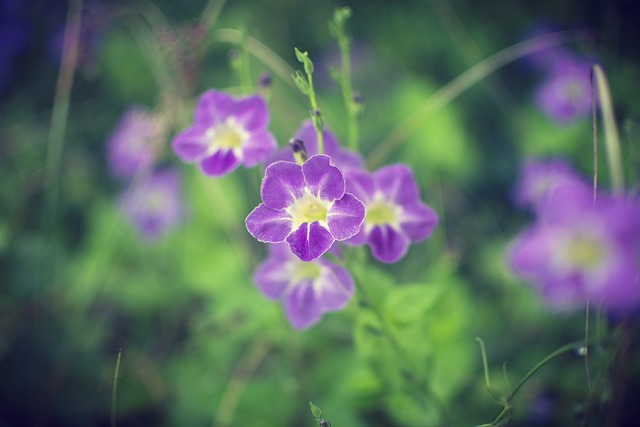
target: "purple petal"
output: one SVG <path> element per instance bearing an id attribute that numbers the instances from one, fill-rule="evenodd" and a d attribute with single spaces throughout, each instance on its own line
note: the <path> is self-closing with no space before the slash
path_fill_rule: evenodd
<path id="1" fill-rule="evenodd" d="M 277 148 L 277 144 L 272 134 L 265 131 L 252 134 L 242 145 L 243 163 L 246 167 L 252 167 L 265 161 L 268 156 Z"/>
<path id="2" fill-rule="evenodd" d="M 312 281 L 307 280 L 296 284 L 284 302 L 285 311 L 289 320 L 294 328 L 299 329 L 303 329 L 313 325 L 320 320 L 322 313 L 321 307 L 317 302 Z"/>
<path id="3" fill-rule="evenodd" d="M 177 134 L 174 138 L 172 144 L 174 151 L 181 160 L 188 162 L 195 162 L 199 160 L 202 155 L 206 152 L 209 147 L 209 141 L 206 135 L 207 128 L 199 124 L 194 124 L 194 125 Z"/>
<path id="4" fill-rule="evenodd" d="M 305 120 L 296 133 L 294 138 L 303 141 L 309 157 L 319 154 L 318 151 L 318 146 L 317 133 L 311 120 Z M 339 144 L 337 139 L 333 133 L 326 127 L 323 130 L 323 142 L 324 154 L 332 156 L 339 151 Z"/>
<path id="5" fill-rule="evenodd" d="M 219 124 L 224 122 L 227 117 L 232 113 L 235 101 L 234 101 L 233 97 L 225 93 L 212 90 L 207 90 L 200 98 L 196 107 L 195 114 L 195 122 L 207 128 L 211 128 L 215 127 Z"/>
<path id="6" fill-rule="evenodd" d="M 304 185 L 304 178 L 301 166 L 294 163 L 281 161 L 272 164 L 267 167 L 261 188 L 261 195 L 263 203 L 267 206 L 273 209 L 284 209 L 292 204 L 295 200 L 303 195 Z"/>
<path id="7" fill-rule="evenodd" d="M 306 223 L 302 223 L 297 229 L 289 235 L 286 239 L 290 246 L 291 252 L 303 261 L 312 261 L 318 258 L 328 250 L 335 240 L 329 231 L 323 227 L 317 221 L 310 224 Z"/>
<path id="8" fill-rule="evenodd" d="M 350 238 L 343 241 L 345 243 L 351 246 L 360 246 L 365 244 L 368 243 L 368 235 L 365 230 L 365 227 L 362 225 L 360 228 L 359 232 Z"/>
<path id="9" fill-rule="evenodd" d="M 251 235 L 261 242 L 276 243 L 283 242 L 291 232 L 293 223 L 291 218 L 287 211 L 270 209 L 262 203 L 248 215 L 245 221 L 246 226 Z"/>
<path id="10" fill-rule="evenodd" d="M 358 153 L 347 150 L 338 150 L 337 152 L 331 155 L 333 162 L 344 172 L 355 169 L 361 169 L 364 163 L 362 157 Z"/>
<path id="11" fill-rule="evenodd" d="M 373 174 L 363 170 L 350 170 L 345 174 L 346 184 L 346 191 L 352 194 L 363 202 L 368 203 L 373 199 L 376 188 Z"/>
<path id="12" fill-rule="evenodd" d="M 360 229 L 365 215 L 365 207 L 363 203 L 350 193 L 346 193 L 343 197 L 332 205 L 327 214 L 327 222 L 330 232 L 336 240 L 341 241 L 356 235 Z"/>
<path id="13" fill-rule="evenodd" d="M 410 168 L 403 164 L 395 164 L 381 168 L 374 174 L 377 188 L 385 197 L 385 199 L 399 205 L 404 205 L 413 203 L 419 201 L 419 191 L 412 172 Z"/>
<path id="14" fill-rule="evenodd" d="M 283 260 L 278 257 L 270 257 L 260 265 L 254 275 L 253 279 L 263 294 L 271 299 L 277 300 L 282 298 L 289 285 L 290 279 L 290 274 L 288 270 L 283 267 Z M 286 250 L 289 251 L 287 246 Z"/>
<path id="15" fill-rule="evenodd" d="M 233 115 L 241 126 L 248 132 L 254 132 L 266 129 L 269 121 L 269 112 L 265 101 L 261 95 L 253 95 L 237 100 L 235 103 L 233 110 Z"/>
<path id="16" fill-rule="evenodd" d="M 437 214 L 429 207 L 423 203 L 418 202 L 410 205 L 404 206 L 399 219 L 400 227 L 404 233 L 411 241 L 416 242 L 428 238 L 431 234 L 439 221 Z"/>
<path id="17" fill-rule="evenodd" d="M 212 155 L 205 158 L 200 162 L 200 167 L 204 174 L 210 176 L 221 176 L 230 172 L 238 166 L 239 161 L 232 150 L 219 150 Z"/>
<path id="18" fill-rule="evenodd" d="M 409 243 L 408 238 L 388 225 L 384 225 L 382 226 L 374 226 L 369 235 L 369 243 L 372 249 L 373 255 L 379 260 L 386 263 L 392 263 L 397 261 L 405 255 L 408 249 Z"/>
<path id="19" fill-rule="evenodd" d="M 551 251 L 551 245 L 553 241 L 555 233 L 551 232 L 547 229 L 539 227 L 534 227 L 517 237 L 510 247 L 508 256 L 510 265 L 513 270 L 520 275 L 530 280 L 543 275 L 548 263 L 548 258 Z"/>
<path id="20" fill-rule="evenodd" d="M 354 292 L 354 281 L 347 269 L 322 259 L 318 261 L 323 265 L 323 273 L 321 277 L 316 280 L 315 287 L 317 290 L 317 303 L 322 307 L 323 311 L 329 311 L 338 310 L 342 308 L 347 304 Z"/>
<path id="21" fill-rule="evenodd" d="M 339 199 L 344 195 L 345 189 L 345 180 L 340 170 L 331 164 L 331 158 L 326 155 L 315 155 L 307 160 L 302 166 L 305 182 L 307 187 L 312 194 L 324 200 L 335 200 Z"/>

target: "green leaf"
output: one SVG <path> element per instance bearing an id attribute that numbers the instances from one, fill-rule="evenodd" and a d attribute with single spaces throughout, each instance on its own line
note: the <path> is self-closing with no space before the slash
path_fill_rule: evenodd
<path id="1" fill-rule="evenodd" d="M 316 419 L 320 419 L 322 416 L 322 412 L 320 408 L 311 402 L 309 402 L 310 408 L 313 415 Z"/>

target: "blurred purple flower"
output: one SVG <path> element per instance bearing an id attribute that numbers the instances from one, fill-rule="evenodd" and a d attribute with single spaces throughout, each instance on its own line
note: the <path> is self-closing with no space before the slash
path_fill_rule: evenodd
<path id="1" fill-rule="evenodd" d="M 432 209 L 420 200 L 419 190 L 410 168 L 402 164 L 396 164 L 383 167 L 373 174 L 359 169 L 350 171 L 346 174 L 347 190 L 364 202 L 367 210 L 363 224 L 358 234 L 346 242 L 353 245 L 368 244 L 371 248 L 374 256 L 382 262 L 391 263 L 395 262 L 402 258 L 408 250 L 410 243 L 420 241 L 429 237 L 438 223 L 438 216 Z"/>
<path id="2" fill-rule="evenodd" d="M 555 308 L 567 310 L 581 306 L 588 299 L 609 312 L 621 314 L 629 313 L 640 305 L 640 204 L 635 200 L 600 194 L 594 204 L 591 189 L 585 185 L 567 185 L 559 188 L 549 195 L 543 216 L 515 240 L 510 249 L 509 260 L 512 269 L 521 277 L 533 283 L 549 305 Z"/>
<path id="3" fill-rule="evenodd" d="M 123 199 L 123 208 L 125 213 L 133 222 L 145 239 L 154 240 L 165 234 L 179 223 L 183 216 L 183 206 L 180 194 L 180 183 L 178 174 L 172 170 L 162 170 L 144 178 L 137 182 L 133 181 L 132 186 Z"/>
<path id="4" fill-rule="evenodd" d="M 361 201 L 349 193 L 345 193 L 345 181 L 340 169 L 333 164 L 328 155 L 315 155 L 307 160 L 302 166 L 291 162 L 279 161 L 268 166 L 261 186 L 262 203 L 251 212 L 246 219 L 246 228 L 258 241 L 270 243 L 288 242 L 292 253 L 304 261 L 312 261 L 318 258 L 328 250 L 334 242 L 348 239 L 357 233 L 365 215 L 365 208 Z"/>
<path id="5" fill-rule="evenodd" d="M 362 158 L 355 152 L 341 148 L 337 138 L 330 130 L 325 127 L 323 131 L 323 140 L 324 154 L 330 156 L 333 162 L 344 172 L 350 169 L 359 168 L 363 166 Z M 293 139 L 302 141 L 309 157 L 318 154 L 318 145 L 317 134 L 311 120 L 305 120 L 296 132 Z M 266 164 L 268 165 L 280 160 L 295 162 L 293 152 L 288 148 L 278 150 L 267 160 Z"/>
<path id="6" fill-rule="evenodd" d="M 325 312 L 340 310 L 347 304 L 354 292 L 354 283 L 352 277 L 346 269 L 321 258 L 315 261 L 309 262 L 300 261 L 297 257 L 293 256 L 285 243 L 269 245 L 270 255 L 258 268 L 254 276 L 254 281 L 265 296 L 271 299 L 283 301 L 286 314 L 293 327 L 297 329 L 303 329 L 309 327 L 318 322 Z"/>
<path id="7" fill-rule="evenodd" d="M 160 118 L 140 107 L 134 107 L 127 110 L 121 117 L 113 132 L 109 137 L 106 148 L 108 164 L 114 176 L 122 178 L 132 177 L 139 170 L 143 170 L 152 167 L 157 157 L 159 146 L 164 135 L 165 130 Z"/>
<path id="8" fill-rule="evenodd" d="M 543 207 L 547 198 L 558 188 L 564 185 L 576 184 L 579 185 L 586 185 L 582 177 L 571 168 L 565 161 L 558 159 L 550 160 L 528 159 L 525 163 L 519 180 L 515 188 L 514 199 L 517 205 L 521 207 L 532 207 L 537 213 Z"/>
<path id="9" fill-rule="evenodd" d="M 538 105 L 549 117 L 561 124 L 567 124 L 588 115 L 591 110 L 590 68 L 592 64 L 584 59 L 563 51 L 563 55 L 559 53 L 553 56 L 553 60 L 549 62 L 547 70 L 547 79 L 536 91 L 535 98 Z"/>
<path id="10" fill-rule="evenodd" d="M 221 176 L 233 171 L 240 163 L 247 167 L 252 167 L 264 161 L 276 147 L 276 140 L 267 130 L 269 115 L 267 105 L 262 96 L 254 95 L 242 98 L 235 98 L 225 93 L 208 89 L 200 98 L 195 111 L 195 120 L 192 126 L 177 134 L 173 141 L 173 147 L 178 157 L 187 162 L 199 163 L 203 173 L 209 176 Z"/>

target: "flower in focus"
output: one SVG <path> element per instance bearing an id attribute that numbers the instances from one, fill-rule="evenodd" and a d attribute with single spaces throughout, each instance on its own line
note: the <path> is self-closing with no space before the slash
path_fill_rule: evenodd
<path id="1" fill-rule="evenodd" d="M 152 240 L 160 237 L 178 224 L 183 215 L 182 201 L 180 195 L 180 185 L 178 173 L 171 170 L 163 170 L 143 178 L 138 183 L 134 181 L 130 190 L 124 197 L 123 204 L 124 211 L 137 227 L 144 237 Z"/>
<path id="2" fill-rule="evenodd" d="M 345 180 L 339 168 L 332 164 L 330 157 L 326 155 L 315 155 L 307 160 L 302 166 L 291 162 L 279 161 L 267 166 L 261 187 L 262 203 L 251 212 L 246 219 L 246 228 L 258 241 L 272 243 L 287 242 L 292 253 L 304 261 L 312 261 L 318 258 L 330 248 L 335 241 L 343 241 L 355 235 L 359 230 L 365 214 L 365 208 L 362 202 L 351 194 L 345 192 Z"/>
<path id="3" fill-rule="evenodd" d="M 344 172 L 350 169 L 361 168 L 363 164 L 362 158 L 355 152 L 341 148 L 337 138 L 332 132 L 325 127 L 323 131 L 323 142 L 324 154 L 330 156 L 335 165 L 339 167 Z M 311 120 L 305 120 L 292 139 L 302 141 L 309 157 L 318 154 L 318 144 L 317 133 Z M 269 159 L 266 163 L 267 165 L 280 160 L 295 162 L 293 154 L 289 148 L 285 148 L 276 151 Z"/>
<path id="4" fill-rule="evenodd" d="M 360 232 L 347 242 L 354 245 L 369 244 L 375 257 L 383 262 L 390 263 L 396 262 L 404 256 L 408 250 L 410 243 L 420 241 L 429 237 L 438 223 L 438 216 L 432 209 L 420 200 L 419 190 L 410 168 L 401 164 L 396 164 L 383 167 L 373 174 L 362 170 L 353 170 L 346 173 L 347 190 L 364 202 L 367 212 Z"/>
<path id="5" fill-rule="evenodd" d="M 586 185 L 582 177 L 573 170 L 566 162 L 557 159 L 553 160 L 547 160 L 529 159 L 524 165 L 520 178 L 516 186 L 514 197 L 516 204 L 521 207 L 531 207 L 538 212 L 543 206 L 549 195 L 562 186 L 571 184 Z"/>
<path id="6" fill-rule="evenodd" d="M 562 124 L 566 124 L 588 115 L 591 110 L 591 94 L 590 73 L 591 63 L 568 52 L 554 56 L 553 60 L 548 64 L 547 79 L 538 89 L 535 95 L 536 102 L 539 106 L 549 117 Z"/>
<path id="7" fill-rule="evenodd" d="M 146 110 L 139 107 L 133 107 L 126 111 L 122 116 L 115 129 L 108 139 L 107 146 L 107 159 L 109 167 L 114 175 L 121 178 L 132 177 L 137 171 L 150 168 L 154 163 L 157 157 L 159 143 L 165 131 L 159 118 Z"/>
<path id="8" fill-rule="evenodd" d="M 598 196 L 594 204 L 591 189 L 585 185 L 567 185 L 559 188 L 549 195 L 543 216 L 515 240 L 510 250 L 509 259 L 512 269 L 520 276 L 533 283 L 550 306 L 565 310 L 582 306 L 588 298 L 594 303 L 602 306 L 606 311 L 623 314 L 638 308 L 640 301 L 640 204 L 634 200 L 602 194 Z"/>
<path id="9" fill-rule="evenodd" d="M 209 176 L 221 176 L 233 171 L 240 163 L 247 167 L 252 167 L 264 161 L 276 147 L 276 141 L 267 128 L 269 121 L 269 113 L 267 105 L 262 96 L 256 95 L 240 98 L 235 98 L 225 93 L 208 89 L 200 98 L 195 111 L 195 121 L 190 127 L 177 134 L 173 141 L 173 148 L 178 157 L 184 161 L 192 163 L 199 163 L 203 173 Z"/>
<path id="10" fill-rule="evenodd" d="M 270 256 L 259 267 L 254 276 L 254 281 L 264 295 L 271 299 L 283 301 L 286 314 L 293 327 L 299 329 L 310 327 L 318 321 L 325 312 L 340 310 L 347 304 L 354 291 L 354 283 L 352 277 L 346 269 L 322 258 L 311 262 L 305 262 L 292 255 L 285 243 L 269 245 Z"/>

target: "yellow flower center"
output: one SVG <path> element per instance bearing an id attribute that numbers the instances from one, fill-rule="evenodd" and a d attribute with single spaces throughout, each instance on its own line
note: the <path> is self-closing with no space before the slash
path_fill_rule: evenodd
<path id="1" fill-rule="evenodd" d="M 157 212 L 155 213 L 161 212 L 166 204 L 166 198 L 164 193 L 160 191 L 153 191 L 147 195 L 146 202 L 147 208 L 152 212 Z"/>
<path id="2" fill-rule="evenodd" d="M 287 209 L 294 221 L 294 228 L 297 228 L 301 224 L 306 222 L 311 223 L 318 221 L 325 222 L 327 218 L 328 203 L 309 193 L 308 191 L 303 196 L 297 199 L 294 204 Z"/>
<path id="3" fill-rule="evenodd" d="M 397 219 L 396 211 L 393 205 L 383 202 L 375 202 L 367 207 L 365 222 L 372 225 L 395 224 Z"/>
<path id="4" fill-rule="evenodd" d="M 227 127 L 218 134 L 213 142 L 216 146 L 221 148 L 232 149 L 239 148 L 242 144 L 243 140 L 242 136 L 237 130 L 233 128 Z"/>
<path id="5" fill-rule="evenodd" d="M 294 281 L 304 280 L 308 279 L 310 280 L 314 280 L 320 277 L 321 273 L 321 269 L 319 265 L 315 262 L 306 262 L 300 261 L 295 264 L 293 271 Z"/>
<path id="6" fill-rule="evenodd" d="M 574 236 L 568 243 L 566 248 L 568 261 L 573 266 L 587 269 L 595 267 L 602 262 L 605 257 L 605 250 L 595 236 L 582 234 L 582 235 Z"/>

